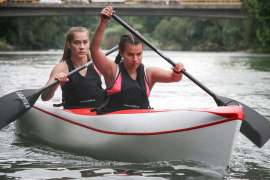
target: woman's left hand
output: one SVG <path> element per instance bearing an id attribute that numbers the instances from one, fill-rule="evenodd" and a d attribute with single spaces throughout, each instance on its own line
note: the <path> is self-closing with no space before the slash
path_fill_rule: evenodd
<path id="1" fill-rule="evenodd" d="M 186 70 L 183 64 L 184 63 L 178 62 L 175 67 L 170 68 L 175 72 L 180 74 L 182 70 Z"/>

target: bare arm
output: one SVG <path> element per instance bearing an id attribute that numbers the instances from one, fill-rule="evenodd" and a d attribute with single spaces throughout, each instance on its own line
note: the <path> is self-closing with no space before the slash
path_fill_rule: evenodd
<path id="1" fill-rule="evenodd" d="M 95 65 L 100 72 L 104 76 L 106 85 L 108 87 L 110 87 L 114 81 L 117 69 L 117 65 L 110 59 L 106 56 L 100 48 L 102 41 L 105 29 L 108 22 L 111 18 L 110 15 L 114 12 L 110 6 L 101 11 L 101 20 L 91 40 L 90 49 L 92 58 Z M 109 18 L 104 19 L 103 15 L 107 16 Z"/>
<path id="2" fill-rule="evenodd" d="M 182 78 L 182 73 L 176 73 L 173 71 L 164 70 L 164 69 L 156 67 L 148 67 L 147 70 L 147 77 L 149 85 L 150 90 L 151 90 L 156 82 L 166 83 L 175 82 L 179 82 Z M 177 65 L 171 70 L 176 70 L 174 71 L 179 72 L 184 69 L 184 67 L 182 63 L 177 63 Z"/>
<path id="3" fill-rule="evenodd" d="M 47 101 L 51 99 L 54 95 L 55 92 L 59 86 L 59 85 L 63 86 L 65 83 L 65 82 L 69 81 L 69 80 L 66 75 L 68 72 L 68 68 L 65 61 L 61 63 L 56 65 L 53 69 L 50 75 L 50 77 L 46 85 L 52 83 L 56 78 L 60 82 L 51 87 L 47 89 L 42 93 L 41 98 L 43 101 Z"/>

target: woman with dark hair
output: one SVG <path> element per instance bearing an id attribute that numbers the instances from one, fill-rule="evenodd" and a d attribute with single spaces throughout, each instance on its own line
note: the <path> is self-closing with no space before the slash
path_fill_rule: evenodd
<path id="1" fill-rule="evenodd" d="M 101 20 L 92 38 L 90 48 L 91 53 L 94 62 L 97 68 L 105 78 L 106 90 L 109 96 L 108 103 L 101 106 L 97 110 L 99 114 L 111 112 L 118 110 L 131 109 L 146 109 L 150 107 L 148 98 L 153 87 L 156 82 L 161 82 L 165 83 L 174 82 L 179 82 L 182 78 L 182 74 L 179 72 L 184 68 L 183 64 L 179 62 L 172 70 L 174 71 L 169 71 L 156 67 L 146 67 L 142 64 L 143 52 L 143 43 L 136 37 L 132 34 L 123 35 L 120 40 L 119 47 L 119 54 L 115 62 L 107 57 L 100 48 L 106 26 L 111 17 L 111 13 L 115 13 L 110 6 L 103 9 L 100 14 Z M 121 62 L 118 60 L 123 59 Z"/>
<path id="2" fill-rule="evenodd" d="M 104 91 L 101 86 L 101 81 L 99 72 L 94 65 L 88 67 L 82 70 L 67 78 L 66 74 L 79 67 L 87 63 L 91 58 L 89 51 L 89 47 L 90 45 L 88 31 L 85 27 L 73 27 L 69 29 L 66 37 L 66 41 L 63 56 L 59 64 L 54 67 L 52 71 L 49 79 L 47 83 L 48 84 L 52 82 L 56 79 L 60 82 L 59 83 L 43 92 L 41 96 L 42 100 L 47 101 L 53 97 L 56 90 L 60 84 L 62 91 L 62 98 L 63 104 L 65 109 L 76 108 L 96 108 L 103 102 L 102 98 L 102 94 Z"/>

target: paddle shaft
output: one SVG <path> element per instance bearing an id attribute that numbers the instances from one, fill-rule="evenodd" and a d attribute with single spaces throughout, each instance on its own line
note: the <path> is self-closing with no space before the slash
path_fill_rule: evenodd
<path id="1" fill-rule="evenodd" d="M 112 14 L 112 17 L 119 23 L 138 38 L 149 47 L 163 58 L 173 66 L 175 67 L 176 65 L 176 63 L 168 57 L 162 52 L 153 45 L 146 39 L 137 32 L 132 28 L 116 15 L 114 14 Z M 182 73 L 192 81 L 200 87 L 211 96 L 215 99 L 218 98 L 212 91 L 202 84 L 191 75 L 187 72 L 184 70 L 182 70 L 181 73 Z"/>
<path id="2" fill-rule="evenodd" d="M 89 66 L 93 63 L 93 61 L 89 61 L 91 62 L 88 62 L 85 64 L 68 73 L 67 76 L 68 77 L 74 74 L 75 73 L 76 73 Z M 39 89 L 38 92 L 41 93 L 50 87 L 58 83 L 60 81 L 56 80 L 51 83 Z M 118 45 L 114 47 L 106 52 L 105 53 L 106 56 L 110 54 L 116 50 L 118 49 Z"/>
<path id="3" fill-rule="evenodd" d="M 230 103 L 234 103 L 234 105 L 239 105 L 242 109 L 244 113 L 245 116 L 242 123 L 240 130 L 246 137 L 258 147 L 261 148 L 270 138 L 270 130 L 269 132 L 270 125 L 270 121 L 266 118 L 251 108 L 240 102 L 226 97 L 218 96 L 202 84 L 188 73 L 184 70 L 180 71 L 192 81 L 200 87 L 211 96 L 213 97 L 215 101 L 218 106 L 225 106 L 229 104 Z M 117 15 L 113 14 L 111 16 L 119 23 L 137 37 L 154 51 L 158 54 L 173 66 L 176 66 L 176 63 L 169 58 L 163 53 L 159 50 L 143 37 L 127 24 L 123 21 L 117 16 Z"/>

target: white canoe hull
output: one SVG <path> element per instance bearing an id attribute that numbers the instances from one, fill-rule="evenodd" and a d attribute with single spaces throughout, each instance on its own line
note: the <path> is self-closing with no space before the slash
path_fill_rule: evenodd
<path id="1" fill-rule="evenodd" d="M 16 121 L 16 132 L 19 136 L 42 143 L 52 147 L 102 160 L 112 160 L 124 162 L 132 162 L 139 163 L 174 160 L 190 160 L 205 163 L 220 168 L 226 168 L 230 165 L 230 160 L 242 121 L 243 117 L 243 113 L 240 107 L 219 107 L 211 109 L 197 110 L 176 110 L 152 111 L 140 113 L 134 113 L 134 111 L 122 111 L 122 114 L 115 113 L 101 116 L 87 114 L 89 110 L 75 111 L 69 111 L 54 107 L 41 101 L 37 101 L 34 107 Z M 86 115 L 80 115 L 76 113 L 78 112 Z"/>

